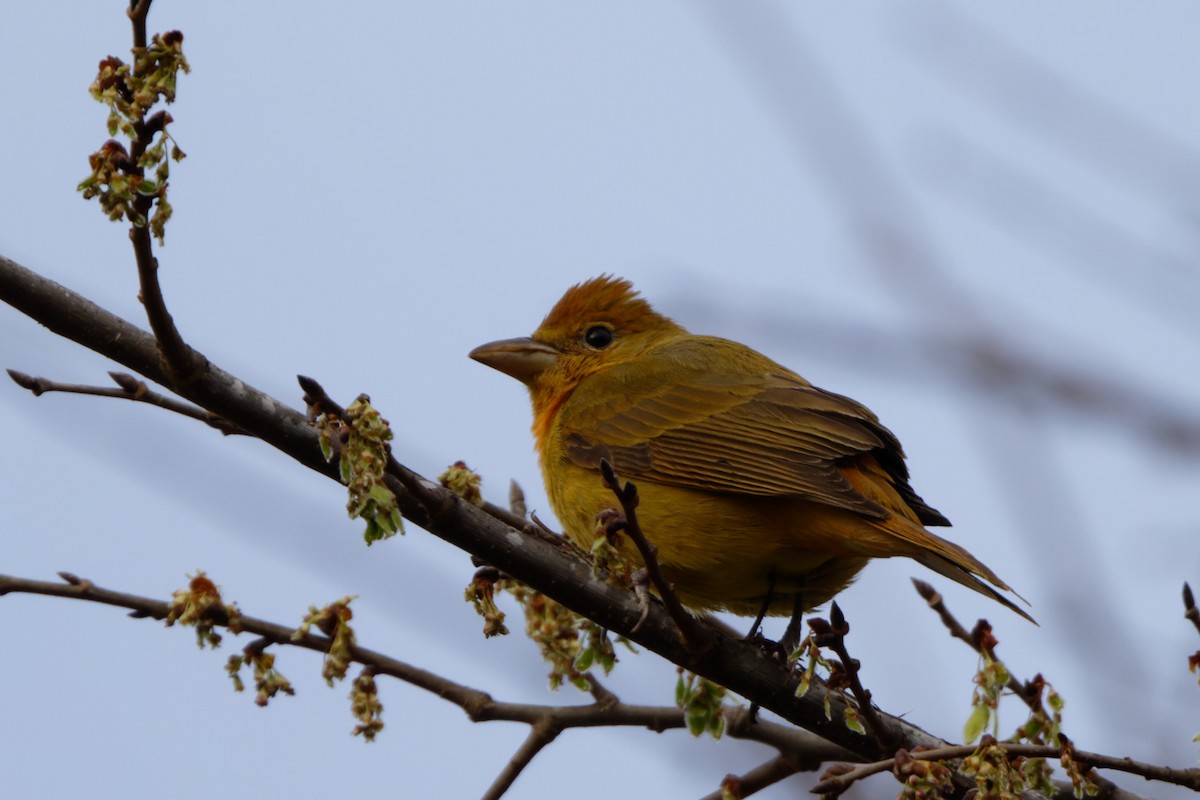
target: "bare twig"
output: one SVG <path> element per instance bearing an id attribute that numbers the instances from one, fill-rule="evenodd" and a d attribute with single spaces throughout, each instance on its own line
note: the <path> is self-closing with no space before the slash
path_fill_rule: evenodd
<path id="1" fill-rule="evenodd" d="M 612 465 L 605 459 L 601 459 L 599 466 L 604 482 L 617 498 L 621 505 L 624 518 L 621 525 L 640 552 L 650 582 L 655 588 L 688 647 L 694 650 L 702 650 L 711 646 L 712 636 L 680 603 L 673 587 L 662 572 L 656 556 L 657 549 L 648 541 L 637 520 L 636 509 L 639 501 L 636 485 L 631 482 L 621 484 Z"/>
<path id="2" fill-rule="evenodd" d="M 198 407 L 150 390 L 146 383 L 127 373 L 119 372 L 109 372 L 110 377 L 118 384 L 118 388 L 62 383 L 38 376 L 33 376 L 8 368 L 7 373 L 18 385 L 30 391 L 36 396 L 51 392 L 70 393 L 122 399 L 150 404 L 205 423 L 227 435 L 248 435 L 245 431 L 214 414 Z"/>
<path id="3" fill-rule="evenodd" d="M 733 796 L 740 798 L 748 797 L 797 773 L 802 771 L 796 763 L 786 756 L 781 754 L 769 759 L 741 776 L 728 775 L 722 782 L 722 789 L 704 796 L 701 800 L 720 800 L 731 795 L 725 790 L 732 790 Z"/>
<path id="4" fill-rule="evenodd" d="M 977 653 L 991 655 L 991 648 L 985 648 L 979 637 L 966 629 L 948 609 L 941 594 L 929 583 L 913 577 L 912 581 L 917 591 L 937 614 L 952 636 L 964 642 Z M 1006 687 L 1014 694 L 1020 698 L 1033 710 L 1040 710 L 1040 695 L 1034 683 L 1024 684 L 1011 675 Z"/>
<path id="5" fill-rule="evenodd" d="M 589 691 L 596 703 L 604 705 L 614 705 L 620 702 L 618 696 L 612 692 L 606 687 L 589 671 L 582 675 L 583 680 L 589 685 Z"/>
<path id="6" fill-rule="evenodd" d="M 509 510 L 516 516 L 524 520 L 528 513 L 524 492 L 522 488 L 515 479 L 510 479 L 509 496 Z"/>
<path id="7" fill-rule="evenodd" d="M 845 639 L 850 627 L 837 603 L 833 602 L 830 608 L 830 622 L 823 624 L 824 620 L 814 619 L 809 621 L 809 625 L 814 631 L 816 645 L 827 646 L 839 657 L 843 668 L 844 679 L 857 703 L 858 709 L 866 724 L 867 728 L 877 740 L 884 752 L 890 752 L 900 745 L 895 736 L 895 731 L 887 729 L 873 704 L 871 692 L 864 687 L 860 678 L 860 661 L 851 657 L 846 646 Z"/>
<path id="8" fill-rule="evenodd" d="M 480 507 L 488 514 L 526 535 L 535 537 L 557 546 L 563 545 L 567 540 L 562 536 L 552 532 L 543 527 L 496 504 L 486 501 Z"/>
<path id="9" fill-rule="evenodd" d="M 1198 610 L 1194 600 L 1194 596 L 1189 584 L 1186 581 L 1183 586 L 1183 600 L 1185 608 L 1185 618 L 1191 621 L 1199 633 L 1200 631 L 1200 610 Z"/>
<path id="10" fill-rule="evenodd" d="M 528 735 L 486 792 L 482 796 L 484 800 L 498 800 L 506 792 L 522 771 L 543 748 L 555 740 L 561 731 L 548 718 L 532 725 Z"/>
<path id="11" fill-rule="evenodd" d="M 152 0 L 130 0 L 127 14 L 132 24 L 134 44 L 134 48 L 144 48 L 147 44 L 147 30 L 146 23 L 152 2 Z"/>

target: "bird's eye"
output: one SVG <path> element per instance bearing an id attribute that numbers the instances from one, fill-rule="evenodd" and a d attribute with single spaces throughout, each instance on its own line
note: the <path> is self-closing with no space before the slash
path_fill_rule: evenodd
<path id="1" fill-rule="evenodd" d="M 596 325 L 587 329 L 584 338 L 586 343 L 591 347 L 597 349 L 602 349 L 608 346 L 613 340 L 613 333 L 612 329 L 604 325 Z"/>

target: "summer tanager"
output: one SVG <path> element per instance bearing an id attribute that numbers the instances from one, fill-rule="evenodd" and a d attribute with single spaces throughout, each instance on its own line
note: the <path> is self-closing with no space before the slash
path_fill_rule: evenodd
<path id="1" fill-rule="evenodd" d="M 635 481 L 640 494 L 639 521 L 680 601 L 695 609 L 727 610 L 739 614 L 794 614 L 820 605 L 848 586 L 871 558 L 906 556 L 1029 617 L 997 589 L 1012 590 L 991 570 L 964 549 L 924 529 L 950 522 L 913 492 L 899 441 L 866 407 L 846 397 L 817 388 L 797 374 L 738 342 L 693 334 L 651 308 L 625 280 L 604 276 L 570 287 L 530 338 L 505 339 L 476 347 L 469 356 L 523 382 L 530 391 L 534 415 L 533 431 L 549 499 L 567 534 L 586 548 L 592 544 L 599 512 L 617 505 L 613 493 L 601 483 L 598 464 L 607 458 L 621 478 Z"/>

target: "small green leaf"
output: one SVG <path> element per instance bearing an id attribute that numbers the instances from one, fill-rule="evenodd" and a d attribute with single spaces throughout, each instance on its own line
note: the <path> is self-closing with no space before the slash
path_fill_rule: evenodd
<path id="1" fill-rule="evenodd" d="M 368 495 L 380 505 L 385 507 L 395 503 L 395 495 L 384 485 L 380 483 L 375 483 L 368 489 Z"/>
<path id="2" fill-rule="evenodd" d="M 975 706 L 964 726 L 963 736 L 965 743 L 970 743 L 976 741 L 982 734 L 986 728 L 989 721 L 990 715 L 989 709 L 983 704 Z"/>

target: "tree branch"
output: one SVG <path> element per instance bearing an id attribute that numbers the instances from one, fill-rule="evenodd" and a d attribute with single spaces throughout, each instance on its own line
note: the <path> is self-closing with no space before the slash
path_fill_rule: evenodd
<path id="1" fill-rule="evenodd" d="M 941 595 L 931 584 L 912 577 L 912 582 L 920 595 L 937 614 L 953 638 L 961 640 L 977 653 L 983 655 L 984 649 L 977 637 L 967 630 L 947 608 Z M 1034 695 L 1032 686 L 1023 684 L 1013 675 L 1005 685 L 1016 696 L 1022 699 L 1031 710 L 1038 710 L 1039 702 Z"/>
<path id="2" fill-rule="evenodd" d="M 850 656 L 845 640 L 850 628 L 838 604 L 833 602 L 830 608 L 830 623 L 820 620 L 812 620 L 808 623 L 813 629 L 817 646 L 829 646 L 840 659 L 845 680 L 857 702 L 858 710 L 866 723 L 866 727 L 877 740 L 885 752 L 892 750 L 896 745 L 895 741 L 886 738 L 893 733 L 883 722 L 876 708 L 872 702 L 872 693 L 862 685 L 860 674 L 860 662 Z"/>
<path id="3" fill-rule="evenodd" d="M 967 631 L 946 606 L 942 597 L 932 585 L 915 578 L 912 581 L 918 592 L 938 615 L 952 636 L 964 642 L 973 650 L 981 655 L 990 654 L 990 647 L 985 647 L 979 637 Z M 1042 712 L 1042 693 L 1043 677 L 1039 674 L 1031 681 L 1023 683 L 1014 676 L 1010 676 L 1006 686 L 1011 693 L 1022 700 L 1032 712 Z M 1123 792 L 1109 780 L 1096 775 L 1094 779 L 1106 797 L 1117 797 Z M 1077 751 L 1072 751 L 1073 757 L 1078 755 Z"/>
<path id="4" fill-rule="evenodd" d="M 1185 618 L 1191 621 L 1194 627 L 1200 632 L 1200 612 L 1195 603 L 1193 593 L 1189 584 L 1185 582 L 1183 586 L 1183 600 L 1185 608 Z"/>
<path id="5" fill-rule="evenodd" d="M 876 739 L 853 732 L 844 725 L 845 702 L 815 682 L 805 696 L 797 699 L 788 685 L 787 667 L 763 656 L 757 646 L 719 635 L 709 651 L 697 654 L 681 644 L 674 622 L 654 604 L 644 624 L 634 632 L 640 611 L 631 593 L 596 578 L 588 565 L 553 544 L 525 536 L 428 479 L 402 467 L 404 479 L 389 474 L 388 481 L 406 518 L 608 629 L 625 636 L 678 665 L 724 687 L 866 760 L 880 757 Z M 78 295 L 0 255 L 0 298 L 59 334 L 112 359 L 157 382 L 167 383 L 154 337 Z M 182 397 L 230 421 L 311 469 L 337 480 L 337 466 L 324 461 L 316 432 L 303 415 L 207 361 L 202 374 L 176 389 Z M 881 714 L 881 725 L 907 750 L 946 746 L 943 741 L 897 717 Z M 448 698 L 456 692 L 442 679 L 427 673 L 406 679 Z M 291 635 L 290 629 L 260 632 L 263 636 Z M 962 792 L 972 785 L 964 778 L 956 784 Z M 563 709 L 560 721 L 571 719 L 572 709 Z M 585 714 L 612 713 L 588 706 Z M 73 587 L 62 595 L 74 596 L 82 591 Z"/>
<path id="6" fill-rule="evenodd" d="M 132 203 L 137 216 L 130 218 L 129 237 L 133 248 L 140 289 L 138 296 L 146 311 L 149 324 L 155 336 L 168 380 L 164 385 L 173 387 L 193 380 L 205 368 L 205 359 L 185 342 L 167 308 L 158 275 L 158 261 L 154 254 L 150 218 L 154 203 L 165 203 L 165 195 L 139 194 Z M 147 118 L 138 117 L 133 126 L 136 135 L 131 139 L 128 162 L 130 174 L 142 178 L 146 174 L 141 159 L 154 142 L 155 137 L 170 118 L 164 111 Z M 130 67 L 136 77 L 139 70 L 139 56 L 148 46 L 147 20 L 152 0 L 131 0 L 127 12 L 132 28 L 134 58 Z"/>
<path id="7" fill-rule="evenodd" d="M 770 759 L 741 776 L 728 775 L 721 784 L 723 788 L 704 796 L 701 800 L 722 800 L 730 795 L 727 790 L 733 790 L 733 797 L 746 798 L 801 771 L 797 764 L 788 757 L 781 754 Z"/>
<path id="8" fill-rule="evenodd" d="M 687 646 L 694 650 L 701 651 L 711 646 L 711 631 L 698 624 L 695 618 L 682 606 L 672 586 L 663 573 L 657 559 L 657 548 L 651 544 L 640 527 L 636 512 L 639 501 L 636 485 L 631 482 L 621 483 L 612 465 L 605 459 L 601 459 L 599 465 L 600 471 L 605 484 L 614 494 L 621 505 L 623 518 L 616 524 L 628 534 L 642 558 L 650 582 L 658 591 L 661 600 Z"/>
<path id="9" fill-rule="evenodd" d="M 498 800 L 511 786 L 521 772 L 541 750 L 556 739 L 561 730 L 554 725 L 546 718 L 532 725 L 527 737 L 483 796 L 483 800 Z"/>
<path id="10" fill-rule="evenodd" d="M 203 422 L 227 435 L 238 434 L 247 435 L 246 431 L 240 429 L 217 416 L 200 408 L 150 390 L 144 382 L 127 373 L 109 371 L 109 375 L 118 384 L 118 388 L 62 383 L 38 376 L 33 376 L 8 368 L 7 373 L 14 382 L 38 396 L 53 392 L 70 393 L 114 398 L 146 403 Z"/>
<path id="11" fill-rule="evenodd" d="M 687 728 L 685 716 L 679 708 L 623 704 L 597 684 L 593 684 L 594 703 L 578 706 L 554 706 L 496 701 L 487 693 L 355 644 L 350 651 L 352 660 L 371 669 L 375 674 L 390 676 L 434 694 L 460 707 L 473 722 L 506 721 L 531 725 L 530 735 L 489 790 L 488 797 L 499 797 L 541 748 L 566 729 L 596 727 L 642 727 L 655 732 Z M 754 741 L 773 747 L 797 767 L 792 771 L 811 771 L 830 760 L 855 760 L 854 754 L 815 735 L 792 727 L 752 720 L 744 707 L 726 706 L 726 733 L 734 738 Z M 128 609 L 135 618 L 166 619 L 171 609 L 168 602 L 103 588 L 69 573 L 59 573 L 65 583 L 39 581 L 0 574 L 0 596 L 12 593 L 25 593 L 88 601 Z M 329 638 L 311 633 L 295 638 L 294 628 L 239 614 L 236 629 L 259 637 L 249 646 L 260 651 L 269 644 L 299 647 L 327 654 L 332 643 Z M 229 619 L 224 611 L 214 606 L 204 615 L 217 626 L 228 627 Z"/>

